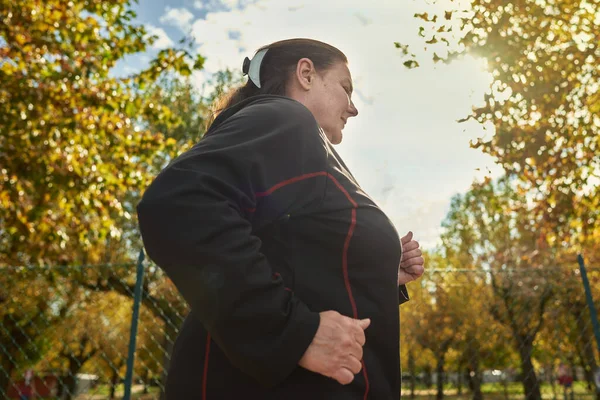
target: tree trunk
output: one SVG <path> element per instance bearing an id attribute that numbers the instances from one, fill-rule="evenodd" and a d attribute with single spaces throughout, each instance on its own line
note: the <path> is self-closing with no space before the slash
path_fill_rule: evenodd
<path id="1" fill-rule="evenodd" d="M 431 388 L 433 384 L 432 379 L 432 375 L 431 366 L 429 365 L 427 365 L 424 370 L 424 384 L 428 390 L 429 389 Z"/>
<path id="2" fill-rule="evenodd" d="M 63 380 L 64 389 L 63 391 L 65 400 L 71 400 L 74 398 L 77 382 L 77 374 L 81 368 L 81 366 L 78 361 L 77 357 L 69 357 L 69 363 L 68 374 Z"/>
<path id="3" fill-rule="evenodd" d="M 573 381 L 575 382 L 580 380 L 579 375 L 578 376 L 576 365 L 575 358 L 572 354 L 566 359 L 568 359 L 569 365 L 571 372 L 572 378 L 573 376 Z"/>
<path id="4" fill-rule="evenodd" d="M 115 399 L 116 388 L 119 382 L 119 375 L 117 367 L 112 369 L 111 380 L 110 393 L 109 398 L 111 399 Z"/>
<path id="5" fill-rule="evenodd" d="M 505 400 L 509 400 L 508 384 L 508 380 L 507 377 L 502 379 L 503 391 Z"/>
<path id="6" fill-rule="evenodd" d="M 460 396 L 462 395 L 463 377 L 462 370 L 462 366 L 459 366 L 457 370 L 457 395 Z"/>
<path id="7" fill-rule="evenodd" d="M 143 388 L 143 394 L 148 394 L 148 384 L 149 370 L 147 367 L 144 371 L 143 376 L 143 383 L 144 381 Z"/>
<path id="8" fill-rule="evenodd" d="M 437 389 L 436 400 L 442 400 L 444 397 L 443 389 L 444 383 L 444 369 L 445 357 L 445 353 L 441 353 L 436 358 L 437 364 L 436 368 L 437 384 Z"/>
<path id="9" fill-rule="evenodd" d="M 557 380 L 553 366 L 550 364 L 545 367 L 547 371 L 547 379 L 552 391 L 553 400 L 557 400 L 558 398 L 558 394 L 556 388 L 556 384 Z"/>
<path id="10" fill-rule="evenodd" d="M 542 400 L 539 383 L 532 362 L 533 340 L 528 337 L 519 337 L 519 344 L 520 342 L 519 351 L 521 360 L 522 380 L 526 400 Z"/>
<path id="11" fill-rule="evenodd" d="M 11 314 L 6 314 L 0 321 L 0 325 L 3 329 L 2 335 L 0 335 L 0 349 L 2 349 L 0 360 L 0 389 L 0 394 L 8 392 L 11 381 L 12 372 L 18 367 L 18 360 L 23 358 L 22 355 L 25 354 L 25 358 L 29 357 L 28 350 L 28 344 L 34 343 L 36 336 L 34 332 L 27 329 L 27 326 L 29 326 L 39 319 L 41 312 L 35 315 L 32 319 L 23 326 L 19 326 L 17 322 L 21 319 Z"/>
<path id="12" fill-rule="evenodd" d="M 475 339 L 471 339 L 468 343 L 467 352 L 467 360 L 469 376 L 469 385 L 471 389 L 472 393 L 472 400 L 482 400 L 483 398 L 481 390 L 481 375 L 479 369 L 479 343 Z"/>
<path id="13" fill-rule="evenodd" d="M 463 373 L 464 375 L 470 391 L 473 392 L 474 392 L 473 380 L 472 381 L 471 374 L 470 366 L 468 363 Z"/>
<path id="14" fill-rule="evenodd" d="M 0 374 L 0 394 L 2 394 L 6 397 L 8 397 L 7 395 L 11 381 L 12 372 L 14 371 L 15 367 L 14 363 L 8 358 L 2 357 L 0 360 L 0 369 L 2 370 Z"/>
<path id="15" fill-rule="evenodd" d="M 593 361 L 592 365 L 589 364 L 590 360 L 581 359 L 581 367 L 583 368 L 588 390 L 592 393 L 595 400 L 600 400 L 600 387 L 597 388 L 596 386 L 594 374 L 597 368 L 595 365 L 595 359 L 592 353 L 591 357 Z M 591 356 L 588 354 L 583 354 L 586 359 Z"/>
<path id="16" fill-rule="evenodd" d="M 578 330 L 581 334 L 583 346 L 581 359 L 585 373 L 585 378 L 588 384 L 588 388 L 592 391 L 595 391 L 596 400 L 600 400 L 600 388 L 596 388 L 594 376 L 594 373 L 598 367 L 595 356 L 594 341 L 594 334 L 591 328 L 591 324 L 585 322 L 588 320 L 583 316 L 587 311 L 586 307 L 581 303 L 577 303 L 575 314 Z"/>
<path id="17" fill-rule="evenodd" d="M 470 369 L 469 374 L 470 385 L 472 392 L 472 400 L 483 400 L 483 396 L 481 390 L 481 376 L 479 370 L 479 366 L 477 365 L 473 366 L 473 364 Z"/>
<path id="18" fill-rule="evenodd" d="M 98 349 L 92 349 L 86 353 L 85 349 L 90 340 L 88 336 L 86 335 L 80 338 L 79 346 L 80 352 L 77 354 L 62 352 L 62 355 L 68 359 L 68 375 L 64 381 L 64 387 L 66 391 L 64 399 L 67 400 L 71 400 L 74 395 L 77 383 L 77 375 L 85 363 L 94 356 Z"/>
<path id="19" fill-rule="evenodd" d="M 415 393 L 416 385 L 416 367 L 413 352 L 412 350 L 409 350 L 408 357 L 408 366 L 410 377 L 410 399 L 414 399 L 416 395 Z"/>

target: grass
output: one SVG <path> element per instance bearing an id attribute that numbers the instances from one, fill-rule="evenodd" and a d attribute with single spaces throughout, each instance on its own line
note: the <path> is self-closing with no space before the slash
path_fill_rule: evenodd
<path id="1" fill-rule="evenodd" d="M 109 400 L 110 390 L 110 385 L 102 384 L 91 389 L 86 393 L 78 395 L 74 400 Z M 149 387 L 147 395 L 143 393 L 143 385 L 134 385 L 132 388 L 131 399 L 140 400 L 158 400 L 159 396 L 159 388 L 155 387 Z M 122 399 L 124 395 L 124 385 L 122 384 L 116 386 L 115 399 Z M 48 400 L 60 400 L 53 398 L 48 398 Z"/>
<path id="2" fill-rule="evenodd" d="M 504 392 L 504 386 L 500 383 L 487 383 L 482 385 L 482 392 L 485 400 L 506 400 Z M 79 396 L 74 400 L 109 400 L 110 385 L 99 385 L 87 393 Z M 131 398 L 137 400 L 158 400 L 159 396 L 159 388 L 155 387 L 149 387 L 149 394 L 143 394 L 143 385 L 134 385 Z M 457 389 L 454 385 L 444 385 L 444 399 L 453 400 L 471 400 L 471 394 L 466 386 L 463 386 L 463 392 L 459 396 Z M 587 386 L 585 382 L 575 382 L 573 400 L 594 400 L 596 396 L 587 390 Z M 541 389 L 543 399 L 554 400 L 564 400 L 563 395 L 562 387 L 555 385 L 556 394 L 555 398 L 551 385 L 542 382 Z M 515 382 L 507 383 L 508 400 L 524 400 L 523 388 L 521 383 Z M 416 385 L 415 398 L 421 400 L 432 400 L 436 398 L 436 387 L 427 388 L 422 385 Z M 122 399 L 124 393 L 123 384 L 117 386 L 117 390 L 115 394 L 115 399 Z M 403 392 L 402 399 L 410 399 L 410 394 L 409 387 L 406 384 L 402 389 Z"/>
<path id="3" fill-rule="evenodd" d="M 505 387 L 500 383 L 487 383 L 482 385 L 482 393 L 485 400 L 505 400 Z M 455 385 L 444 385 L 444 399 L 461 400 L 471 400 L 471 394 L 466 386 L 463 386 L 463 391 L 460 396 Z M 543 399 L 556 400 L 564 400 L 562 386 L 555 385 L 556 397 L 551 385 L 546 383 L 542 383 L 540 388 Z M 574 391 L 573 399 L 577 400 L 582 399 L 587 399 L 592 400 L 596 398 L 594 394 L 588 391 L 586 382 L 575 382 L 573 389 Z M 509 400 L 516 400 L 525 399 L 522 383 L 516 382 L 512 382 L 507 384 L 506 392 Z M 421 385 L 417 385 L 415 391 L 415 398 L 424 400 L 427 399 L 435 399 L 437 391 L 436 387 L 427 388 Z M 402 388 L 403 393 L 402 398 L 410 398 L 410 391 L 409 386 L 405 384 Z"/>

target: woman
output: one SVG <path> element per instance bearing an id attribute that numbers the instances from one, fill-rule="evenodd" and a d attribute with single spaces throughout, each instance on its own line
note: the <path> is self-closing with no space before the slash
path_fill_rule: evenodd
<path id="1" fill-rule="evenodd" d="M 401 261 L 401 241 L 389 219 L 363 191 L 331 145 L 340 143 L 345 122 L 359 113 L 351 100 L 352 82 L 345 55 L 330 45 L 309 39 L 292 39 L 265 46 L 252 59 L 244 61 L 244 71 L 250 80 L 227 98 L 201 141 L 166 167 L 148 188 L 138 208 L 140 226 L 147 253 L 167 273 L 191 307 L 173 350 L 166 391 L 167 399 L 306 399 L 398 399 L 400 394 L 398 304 L 408 300 L 405 284 L 423 274 L 423 257 L 411 233 L 402 239 L 405 253 Z"/>

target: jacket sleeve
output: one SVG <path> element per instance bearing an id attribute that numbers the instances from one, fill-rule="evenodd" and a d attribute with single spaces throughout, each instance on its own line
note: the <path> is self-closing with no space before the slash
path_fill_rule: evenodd
<path id="1" fill-rule="evenodd" d="M 322 139 L 316 121 L 305 107 L 291 100 L 272 100 L 252 103 L 224 121 L 196 145 L 165 168 L 148 188 L 138 206 L 139 224 L 145 248 L 150 258 L 166 272 L 216 342 L 234 365 L 266 386 L 273 386 L 287 377 L 294 369 L 315 335 L 320 320 L 318 312 L 313 312 L 291 292 L 285 289 L 281 278 L 274 277 L 269 262 L 260 251 L 261 242 L 253 233 L 258 214 L 263 224 L 277 218 L 300 199 L 308 197 L 306 190 L 313 190 L 315 196 L 319 195 L 318 179 L 306 179 L 302 184 L 283 187 L 276 201 L 267 201 L 256 193 L 263 193 L 279 183 L 324 169 L 326 161 Z"/>
<path id="2" fill-rule="evenodd" d="M 400 285 L 399 288 L 399 305 L 400 305 L 408 301 L 409 299 L 408 291 L 407 290 L 406 285 Z"/>

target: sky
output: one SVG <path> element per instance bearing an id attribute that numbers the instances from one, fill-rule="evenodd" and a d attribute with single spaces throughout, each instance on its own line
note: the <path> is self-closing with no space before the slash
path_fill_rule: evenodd
<path id="1" fill-rule="evenodd" d="M 469 146 L 470 141 L 480 137 L 489 138 L 494 128 L 485 130 L 475 122 L 459 123 L 458 119 L 468 115 L 473 106 L 481 104 L 492 78 L 485 68 L 485 62 L 469 56 L 448 65 L 421 62 L 421 67 L 409 70 L 402 65 L 406 60 L 394 45 L 395 41 L 423 48 L 418 36 L 419 22 L 413 15 L 432 6 L 423 0 L 140 0 L 135 7 L 139 21 L 158 38 L 149 54 L 127 60 L 123 68 L 131 72 L 142 67 L 158 49 L 176 44 L 185 34 L 192 34 L 196 41 L 195 50 L 206 57 L 205 70 L 194 75 L 195 82 L 200 86 L 214 73 L 224 68 L 240 69 L 245 56 L 252 57 L 257 48 L 274 41 L 296 37 L 303 37 L 321 40 L 337 47 L 347 55 L 355 89 L 353 100 L 359 111 L 358 117 L 350 119 L 344 131 L 344 141 L 336 148 L 365 191 L 371 195 L 392 220 L 401 236 L 410 230 L 425 248 L 431 248 L 438 242 L 442 221 L 448 212 L 452 196 L 467 191 L 474 179 L 481 179 L 486 175 L 499 176 L 501 171 L 492 158 Z"/>

